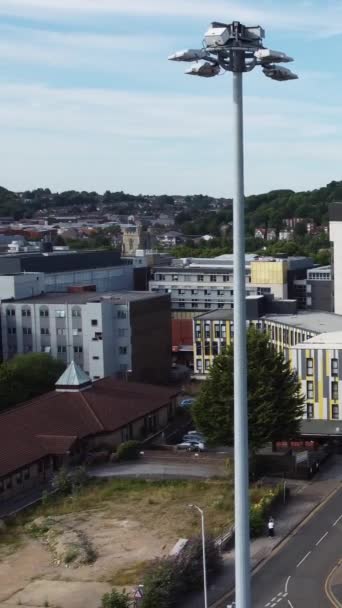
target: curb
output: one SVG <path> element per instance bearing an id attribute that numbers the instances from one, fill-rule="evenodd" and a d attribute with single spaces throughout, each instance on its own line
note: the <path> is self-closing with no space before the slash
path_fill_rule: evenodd
<path id="1" fill-rule="evenodd" d="M 269 555 L 260 558 L 254 565 L 251 570 L 251 575 L 252 577 L 280 550 L 282 546 L 286 544 L 291 537 L 309 521 L 322 508 L 326 505 L 341 488 L 342 482 L 338 482 L 340 483 L 319 503 L 312 507 L 294 527 L 288 531 L 286 535 L 277 542 L 273 547 Z M 233 595 L 235 587 L 233 587 L 228 591 L 219 599 L 209 605 L 209 608 L 219 608 L 224 601 L 229 599 Z"/>

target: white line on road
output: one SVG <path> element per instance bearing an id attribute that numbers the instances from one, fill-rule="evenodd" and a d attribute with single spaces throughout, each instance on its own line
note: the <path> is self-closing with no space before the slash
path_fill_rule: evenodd
<path id="1" fill-rule="evenodd" d="M 342 513 L 334 523 L 333 526 L 336 526 L 339 521 L 340 521 L 342 517 Z"/>
<path id="2" fill-rule="evenodd" d="M 298 568 L 307 558 L 311 553 L 311 551 L 309 551 L 302 559 L 297 565 L 296 567 Z"/>
<path id="3" fill-rule="evenodd" d="M 317 541 L 316 546 L 318 546 L 324 539 L 328 535 L 328 531 Z"/>
<path id="4" fill-rule="evenodd" d="M 288 605 L 289 603 L 290 608 L 294 608 L 293 605 L 289 599 L 288 601 Z"/>
<path id="5" fill-rule="evenodd" d="M 291 578 L 291 576 L 288 576 L 288 577 L 285 584 L 285 593 L 289 592 L 288 591 L 288 585 Z"/>

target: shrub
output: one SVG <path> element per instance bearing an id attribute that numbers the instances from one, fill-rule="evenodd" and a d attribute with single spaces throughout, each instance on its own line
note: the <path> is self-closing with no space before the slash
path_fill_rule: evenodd
<path id="1" fill-rule="evenodd" d="M 131 600 L 128 594 L 126 594 L 125 590 L 122 592 L 118 592 L 117 590 L 113 589 L 110 593 L 106 593 L 102 598 L 101 604 L 101 608 L 129 608 L 131 604 Z"/>
<path id="2" fill-rule="evenodd" d="M 67 495 L 80 490 L 87 483 L 88 479 L 86 471 L 84 467 L 78 467 L 69 471 L 64 468 L 60 469 L 56 474 L 53 479 L 53 486 L 60 494 Z"/>
<path id="3" fill-rule="evenodd" d="M 139 458 L 140 447 L 140 443 L 137 441 L 127 441 L 127 442 L 120 444 L 118 448 L 117 453 L 118 460 L 135 460 Z"/>
<path id="4" fill-rule="evenodd" d="M 171 558 L 163 558 L 165 559 L 156 560 L 146 574 L 144 578 L 144 594 L 142 602 L 142 608 L 172 608 L 176 606 L 185 589 L 183 579 L 183 575 L 176 560 Z"/>
<path id="5" fill-rule="evenodd" d="M 176 608 L 180 603 L 185 592 L 191 591 L 201 588 L 203 584 L 202 541 L 201 537 L 196 537 L 188 542 L 186 546 L 183 550 L 177 557 L 160 559 L 151 566 L 144 578 L 144 595 L 142 604 L 142 608 Z M 221 556 L 212 538 L 208 536 L 206 539 L 206 560 L 208 581 L 221 568 Z"/>
<path id="6" fill-rule="evenodd" d="M 252 506 L 250 510 L 250 533 L 252 537 L 261 535 L 264 530 L 265 526 L 265 518 L 262 509 Z"/>

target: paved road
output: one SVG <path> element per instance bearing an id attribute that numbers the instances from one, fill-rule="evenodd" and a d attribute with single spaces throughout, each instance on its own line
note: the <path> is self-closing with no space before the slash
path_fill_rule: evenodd
<path id="1" fill-rule="evenodd" d="M 252 584 L 253 608 L 327 608 L 331 606 L 342 606 L 329 600 L 329 591 L 334 580 L 329 576 L 338 562 L 342 557 L 342 488 L 334 496 L 329 502 L 309 520 L 307 524 L 298 530 L 282 548 L 254 575 Z M 230 603 L 226 601 L 221 605 L 225 607 Z"/>

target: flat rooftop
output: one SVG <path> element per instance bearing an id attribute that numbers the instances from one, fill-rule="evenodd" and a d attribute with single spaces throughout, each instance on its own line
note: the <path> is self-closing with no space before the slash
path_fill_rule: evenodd
<path id="1" fill-rule="evenodd" d="M 164 297 L 168 294 L 161 294 L 145 291 L 138 291 L 102 292 L 89 292 L 68 293 L 68 292 L 48 293 L 32 297 L 19 299 L 3 300 L 3 304 L 5 302 L 33 304 L 37 303 L 48 304 L 59 304 L 63 303 L 68 304 L 83 304 L 93 302 L 111 301 L 116 304 L 140 301 Z"/>
<path id="2" fill-rule="evenodd" d="M 312 332 L 316 334 L 333 332 L 338 331 L 342 331 L 342 315 L 326 312 L 306 312 L 302 311 L 294 315 L 264 315 L 263 319 L 269 321 Z"/>

